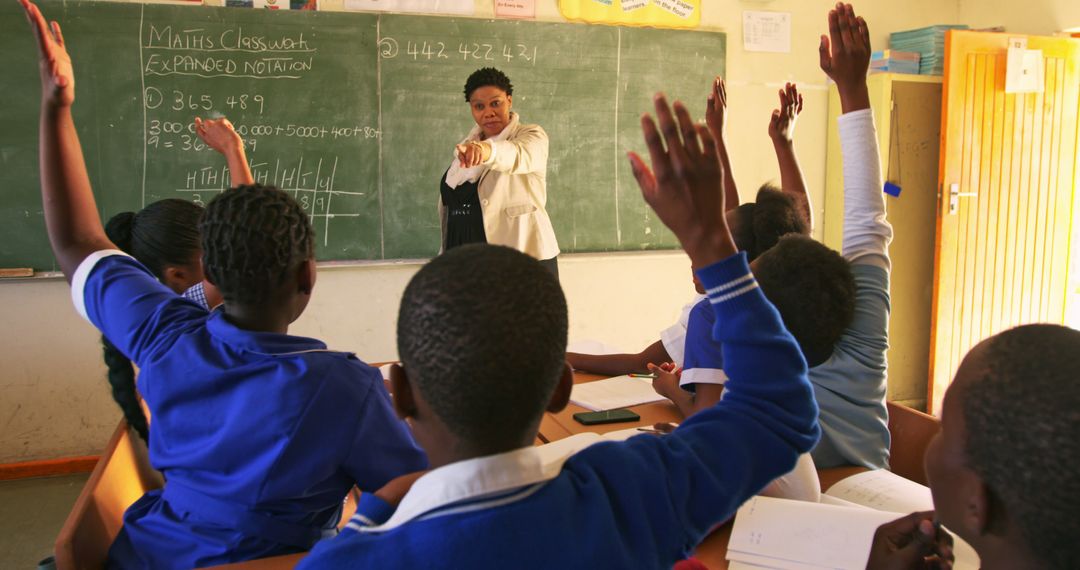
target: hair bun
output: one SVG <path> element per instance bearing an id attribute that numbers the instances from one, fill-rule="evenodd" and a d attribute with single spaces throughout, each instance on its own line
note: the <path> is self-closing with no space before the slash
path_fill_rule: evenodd
<path id="1" fill-rule="evenodd" d="M 135 212 L 128 211 L 117 214 L 109 219 L 105 227 L 105 232 L 108 238 L 118 247 L 122 250 L 130 254 L 132 236 L 134 228 L 136 215 Z"/>

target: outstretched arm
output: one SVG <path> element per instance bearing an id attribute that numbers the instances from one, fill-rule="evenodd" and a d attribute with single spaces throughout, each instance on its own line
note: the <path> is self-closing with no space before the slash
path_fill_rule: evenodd
<path id="1" fill-rule="evenodd" d="M 876 265 L 887 270 L 891 267 L 887 249 L 892 237 L 892 229 L 886 219 L 880 158 L 866 80 L 871 51 L 868 27 L 863 18 L 856 16 L 850 4 L 838 4 L 829 14 L 829 37 L 822 36 L 819 51 L 822 69 L 836 82 L 844 115 L 838 118 L 844 171 L 844 225 L 842 251 L 844 257 L 853 263 Z"/>
<path id="2" fill-rule="evenodd" d="M 739 197 L 734 178 L 726 142 L 726 131 L 727 105 L 726 82 L 718 75 L 714 80 L 707 100 L 706 113 L 706 122 L 710 134 L 715 142 L 719 159 L 724 172 L 724 183 L 725 211 L 731 210 L 739 206 Z"/>
<path id="3" fill-rule="evenodd" d="M 599 355 L 567 352 L 566 359 L 574 369 L 597 374 L 616 376 L 632 373 L 647 371 L 649 362 L 665 362 L 672 360 L 662 341 L 658 340 L 638 353 L 634 354 L 613 354 Z"/>
<path id="4" fill-rule="evenodd" d="M 223 155 L 226 159 L 230 171 L 232 187 L 243 185 L 253 184 L 254 180 L 246 158 L 243 141 L 227 118 L 213 119 L 202 119 L 196 116 L 195 121 L 196 133 L 207 145 Z"/>
<path id="5" fill-rule="evenodd" d="M 797 118 L 803 108 L 803 97 L 793 83 L 787 83 L 784 89 L 779 91 L 780 104 L 778 109 L 773 110 L 768 130 L 777 158 L 781 175 L 781 190 L 793 197 L 807 224 L 807 228 L 812 232 L 813 224 L 813 216 L 810 200 L 801 168 L 793 144 L 794 129 Z"/>
<path id="6" fill-rule="evenodd" d="M 70 282 L 74 271 L 87 256 L 96 251 L 115 248 L 104 232 L 89 181 L 80 144 L 71 113 L 71 107 L 74 101 L 74 76 L 71 61 L 58 23 L 47 24 L 38 7 L 27 0 L 20 0 L 37 42 L 42 89 L 40 127 L 40 172 L 43 203 L 48 234 L 54 254 L 65 277 Z"/>

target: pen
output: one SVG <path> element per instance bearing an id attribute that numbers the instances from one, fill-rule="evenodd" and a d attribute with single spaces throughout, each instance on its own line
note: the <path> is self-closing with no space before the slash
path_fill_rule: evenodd
<path id="1" fill-rule="evenodd" d="M 628 376 L 632 378 L 643 378 L 656 379 L 656 375 L 651 373 L 649 374 L 644 374 L 632 373 L 628 375 Z"/>
<path id="2" fill-rule="evenodd" d="M 652 428 L 642 427 L 638 427 L 637 431 L 654 434 L 661 435 L 665 435 L 665 432 Z"/>

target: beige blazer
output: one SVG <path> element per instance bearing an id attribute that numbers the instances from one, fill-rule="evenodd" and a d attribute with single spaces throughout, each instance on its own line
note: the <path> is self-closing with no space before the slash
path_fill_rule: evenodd
<path id="1" fill-rule="evenodd" d="M 493 153 L 487 164 L 487 168 L 478 181 L 478 190 L 487 242 L 514 248 L 541 260 L 553 258 L 560 253 L 553 227 L 546 211 L 546 166 L 548 154 L 548 138 L 541 126 L 517 123 L 507 126 L 512 130 L 502 141 L 489 141 L 493 147 Z M 446 233 L 446 212 L 440 198 L 439 205 L 444 250 Z"/>

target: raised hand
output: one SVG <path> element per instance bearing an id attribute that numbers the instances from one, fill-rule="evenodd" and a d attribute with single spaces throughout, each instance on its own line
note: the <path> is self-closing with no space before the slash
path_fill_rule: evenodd
<path id="1" fill-rule="evenodd" d="M 203 119 L 195 117 L 195 133 L 210 147 L 227 157 L 229 153 L 244 149 L 243 141 L 227 118 L 211 119 Z"/>
<path id="2" fill-rule="evenodd" d="M 70 57 L 67 51 L 59 24 L 54 21 L 49 25 L 36 5 L 27 0 L 19 0 L 24 10 L 35 36 L 39 50 L 39 63 L 42 87 L 42 105 L 69 107 L 73 104 L 75 95 L 75 80 Z"/>
<path id="3" fill-rule="evenodd" d="M 213 119 L 202 119 L 196 116 L 195 121 L 196 134 L 210 147 L 225 156 L 231 174 L 231 186 L 254 184 L 254 179 L 246 158 L 243 141 L 227 118 Z"/>
<path id="4" fill-rule="evenodd" d="M 837 85 L 844 113 L 869 107 L 869 97 L 866 85 L 866 79 L 871 53 L 870 39 L 867 25 L 864 19 L 856 16 L 851 4 L 838 3 L 828 14 L 829 36 L 822 35 L 819 49 L 820 67 Z"/>
<path id="5" fill-rule="evenodd" d="M 705 118 L 709 131 L 717 145 L 724 144 L 725 129 L 727 114 L 727 97 L 725 81 L 721 77 L 717 76 L 713 82 L 711 91 L 707 99 Z"/>
<path id="6" fill-rule="evenodd" d="M 774 143 L 791 143 L 793 139 L 794 129 L 797 118 L 803 108 L 803 96 L 799 93 L 796 85 L 788 82 L 784 88 L 778 92 L 780 103 L 779 108 L 773 110 L 768 129 L 768 134 Z"/>
<path id="7" fill-rule="evenodd" d="M 652 169 L 634 152 L 628 153 L 632 169 L 645 200 L 661 219 L 674 233 L 690 257 L 694 267 L 705 267 L 734 254 L 736 250 L 724 216 L 724 193 L 723 170 L 717 157 L 715 142 L 705 126 L 694 124 L 684 106 L 677 101 L 673 107 L 677 120 L 663 95 L 659 94 L 654 98 L 655 108 L 659 121 L 659 130 L 649 114 L 642 115 L 641 122 L 652 165 Z"/>

